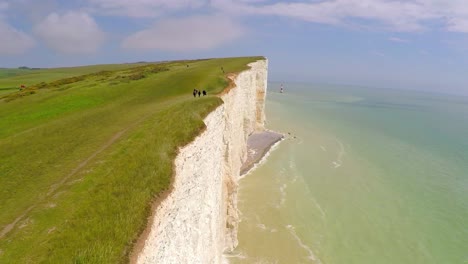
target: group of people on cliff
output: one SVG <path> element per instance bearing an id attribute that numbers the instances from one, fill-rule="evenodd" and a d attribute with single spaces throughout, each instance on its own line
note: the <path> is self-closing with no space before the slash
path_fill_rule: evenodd
<path id="1" fill-rule="evenodd" d="M 193 91 L 193 95 L 195 98 L 198 94 L 198 97 L 200 97 L 202 93 L 204 97 L 205 95 L 206 97 L 207 93 L 205 90 L 202 91 L 195 89 Z"/>
<path id="2" fill-rule="evenodd" d="M 206 90 L 202 90 L 202 91 L 195 88 L 193 91 L 193 93 L 192 93 L 194 97 L 197 97 L 197 94 L 199 98 L 203 93 L 203 96 L 206 96 L 207 94 Z M 225 71 L 223 67 L 221 65 L 221 70 L 224 74 L 225 72 Z M 186 67 L 188 68 L 189 66 L 187 63 Z"/>

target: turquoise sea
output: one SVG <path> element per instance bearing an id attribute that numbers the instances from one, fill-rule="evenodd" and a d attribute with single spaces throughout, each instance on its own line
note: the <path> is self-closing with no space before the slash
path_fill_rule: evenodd
<path id="1" fill-rule="evenodd" d="M 278 94 L 280 83 L 270 83 L 266 108 L 267 128 L 291 135 L 275 148 L 264 162 L 240 181 L 239 208 L 243 216 L 239 228 L 239 246 L 229 258 L 231 263 L 255 263 L 394 264 L 468 263 L 468 97 L 420 92 L 324 85 L 284 84 L 285 93 Z"/>

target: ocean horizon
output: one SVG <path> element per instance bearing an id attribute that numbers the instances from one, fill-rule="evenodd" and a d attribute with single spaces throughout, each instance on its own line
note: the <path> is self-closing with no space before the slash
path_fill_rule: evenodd
<path id="1" fill-rule="evenodd" d="M 239 208 L 242 220 L 239 227 L 239 246 L 229 257 L 230 263 L 326 263 L 330 264 L 353 263 L 468 263 L 468 228 L 466 220 L 468 216 L 468 97 L 392 89 L 375 89 L 351 86 L 289 83 L 284 83 L 284 93 L 280 93 L 280 83 L 269 83 L 266 107 L 267 128 L 287 134 L 287 138 L 274 148 L 265 160 L 240 181 Z"/>

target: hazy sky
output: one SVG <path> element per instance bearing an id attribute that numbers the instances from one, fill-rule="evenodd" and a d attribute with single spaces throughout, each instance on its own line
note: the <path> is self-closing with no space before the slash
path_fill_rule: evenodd
<path id="1" fill-rule="evenodd" d="M 443 92 L 468 94 L 468 0 L 304 0 L 288 1 L 266 0 L 0 0 L 0 67 L 15 67 L 22 66 L 45 67 L 193 58 L 257 55 L 267 56 L 270 60 L 270 79 L 278 81 L 321 82 L 386 87 L 433 90 Z"/>

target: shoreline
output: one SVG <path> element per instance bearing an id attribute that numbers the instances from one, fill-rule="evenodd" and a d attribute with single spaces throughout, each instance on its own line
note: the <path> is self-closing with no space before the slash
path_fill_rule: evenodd
<path id="1" fill-rule="evenodd" d="M 276 149 L 281 142 L 287 138 L 285 134 L 269 130 L 265 130 L 252 133 L 248 138 L 247 143 L 247 158 L 243 163 L 240 171 L 238 180 L 237 184 L 241 184 L 239 182 L 247 176 L 267 160 L 272 151 Z M 239 245 L 236 245 L 235 248 L 229 251 L 225 251 L 223 254 L 223 264 L 230 264 L 229 258 L 231 258 L 233 251 Z M 237 229 L 234 235 L 237 242 L 238 230 Z M 242 215 L 238 208 L 238 215 Z M 236 206 L 238 201 L 236 196 Z"/>
<path id="2" fill-rule="evenodd" d="M 265 130 L 260 132 L 256 132 L 250 135 L 247 141 L 247 148 L 248 148 L 246 160 L 243 163 L 240 172 L 240 177 L 241 177 L 247 174 L 259 164 L 262 160 L 276 144 L 280 142 L 285 139 L 285 135 L 278 132 L 273 131 L 269 130 Z"/>
<path id="3" fill-rule="evenodd" d="M 135 246 L 135 254 L 130 257 L 133 263 L 223 263 L 223 252 L 237 246 L 237 227 L 239 219 L 237 208 L 237 188 L 242 166 L 243 171 L 254 166 L 283 135 L 264 130 L 264 105 L 266 92 L 267 60 L 265 59 L 248 64 L 251 68 L 232 76 L 227 76 L 232 86 L 227 93 L 219 95 L 224 103 L 204 118 L 206 129 L 191 142 L 180 149 L 174 163 L 174 170 L 172 189 L 168 190 L 167 197 L 161 197 L 160 204 L 153 207 L 151 217 L 146 229 Z M 260 139 L 248 144 L 247 139 L 256 137 Z M 247 154 L 256 152 L 254 156 Z"/>

